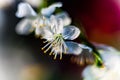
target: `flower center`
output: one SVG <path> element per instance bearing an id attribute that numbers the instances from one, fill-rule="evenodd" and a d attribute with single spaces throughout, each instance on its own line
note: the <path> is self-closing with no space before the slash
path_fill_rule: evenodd
<path id="1" fill-rule="evenodd" d="M 50 50 L 52 51 L 48 54 L 51 55 L 53 54 L 54 55 L 54 59 L 56 59 L 58 53 L 59 55 L 60 53 L 60 59 L 62 59 L 62 53 L 66 53 L 67 47 L 64 41 L 62 34 L 54 34 L 54 39 L 50 41 L 45 41 L 45 43 L 48 42 L 42 49 L 42 51 L 43 49 L 45 54 L 48 50 L 52 49 Z M 47 48 L 47 49 L 44 48 L 48 47 Z M 45 49 L 45 50 L 44 51 L 44 49 Z"/>
<path id="2" fill-rule="evenodd" d="M 58 38 L 62 38 L 63 40 L 63 37 L 61 33 L 59 34 L 54 34 L 54 39 Z"/>
<path id="3" fill-rule="evenodd" d="M 42 28 L 48 25 L 48 20 L 45 16 L 41 16 L 41 17 L 36 19 L 36 20 L 33 21 L 32 25 L 35 29 L 37 27 Z"/>

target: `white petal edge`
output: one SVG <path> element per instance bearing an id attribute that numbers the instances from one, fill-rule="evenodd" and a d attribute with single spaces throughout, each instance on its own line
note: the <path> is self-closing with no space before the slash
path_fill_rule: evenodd
<path id="1" fill-rule="evenodd" d="M 87 50 L 91 53 L 92 51 L 93 50 L 89 47 L 83 44 L 79 44 L 79 45 L 82 49 L 86 49 Z"/>
<path id="2" fill-rule="evenodd" d="M 36 13 L 28 3 L 22 2 L 23 3 L 19 3 L 17 13 L 16 11 L 16 16 L 19 18 L 26 17 L 37 16 L 37 14 Z"/>
<path id="3" fill-rule="evenodd" d="M 56 16 L 57 18 L 61 18 L 63 22 L 64 26 L 70 25 L 72 20 L 71 19 L 68 14 L 67 12 L 63 12 L 56 14 Z"/>
<path id="4" fill-rule="evenodd" d="M 80 34 L 80 32 L 79 28 L 78 28 L 74 26 L 70 25 L 71 26 L 67 26 L 63 28 L 63 33 L 62 34 L 64 38 L 64 39 L 73 40 L 77 38 Z"/>
<path id="5" fill-rule="evenodd" d="M 68 47 L 67 54 L 79 55 L 80 53 L 81 55 L 82 49 L 79 45 L 80 44 L 75 42 L 69 41 L 64 42 L 66 43 L 67 49 Z"/>
<path id="6" fill-rule="evenodd" d="M 63 21 L 61 18 L 57 18 L 55 15 L 51 15 L 50 17 L 51 29 L 53 32 L 53 33 L 57 34 L 61 34 L 63 31 L 63 26 L 64 28 Z"/>
<path id="7" fill-rule="evenodd" d="M 58 3 L 55 3 L 46 8 L 44 8 L 41 10 L 41 14 L 45 16 L 49 16 L 54 12 L 56 8 L 58 8 L 62 7 L 62 3 L 60 2 L 56 2 Z"/>
<path id="8" fill-rule="evenodd" d="M 113 52 L 118 51 L 116 49 L 110 46 L 104 44 L 100 44 L 94 43 L 95 47 L 97 47 L 99 51 L 100 50 L 109 51 Z"/>
<path id="9" fill-rule="evenodd" d="M 76 55 L 82 54 L 80 53 L 85 49 L 87 49 L 91 54 L 92 49 L 83 44 L 81 44 L 71 41 L 67 41 L 65 42 L 66 44 L 68 49 L 67 53 L 70 53 Z"/>
<path id="10" fill-rule="evenodd" d="M 31 22 L 32 24 L 32 20 L 28 19 L 24 19 L 20 21 L 17 25 L 15 29 L 17 34 L 22 35 L 27 35 L 31 33 L 34 29 L 34 27 L 33 29 Z"/>

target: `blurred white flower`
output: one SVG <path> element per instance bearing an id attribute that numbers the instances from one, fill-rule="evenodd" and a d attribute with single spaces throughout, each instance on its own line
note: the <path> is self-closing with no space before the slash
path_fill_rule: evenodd
<path id="1" fill-rule="evenodd" d="M 8 45 L 6 46 L 1 44 L 0 47 L 0 80 L 20 80 L 19 77 L 20 79 L 19 75 L 21 71 L 21 70 L 25 65 L 32 64 L 34 61 L 34 59 L 30 53 L 30 50 L 29 49 L 24 47 L 20 47 L 18 44 L 17 47 Z"/>
<path id="2" fill-rule="evenodd" d="M 32 8 L 28 3 L 21 3 L 18 5 L 18 9 L 16 13 L 16 16 L 19 18 L 26 17 L 21 21 L 20 21 L 16 27 L 16 32 L 21 35 L 27 35 L 31 33 L 31 31 L 32 33 L 35 27 L 32 26 L 35 26 L 34 21 L 35 20 L 36 22 L 36 18 L 37 19 L 41 16 L 50 16 L 54 11 L 56 7 L 62 7 L 59 5 L 63 5 L 61 3 L 57 3 L 53 4 L 49 7 L 41 10 L 41 15 L 38 15 Z M 42 19 L 41 17 L 42 21 L 44 21 L 43 17 Z M 49 15 L 48 13 L 49 11 Z"/>
<path id="3" fill-rule="evenodd" d="M 15 0 L 0 0 L 0 9 L 6 8 L 7 7 L 11 5 Z"/>
<path id="4" fill-rule="evenodd" d="M 41 14 L 45 16 L 49 16 L 54 12 L 56 8 L 58 8 L 62 7 L 62 3 L 60 2 L 56 3 L 55 3 L 50 6 L 46 8 L 42 8 L 41 13 Z"/>
<path id="5" fill-rule="evenodd" d="M 101 49 L 102 47 L 103 46 L 104 49 L 102 50 L 100 50 L 101 55 L 103 59 L 105 66 L 104 68 L 99 68 L 94 65 L 90 66 L 89 66 L 86 68 L 85 69 L 83 72 L 83 76 L 84 80 L 120 80 L 120 74 L 119 70 L 120 66 L 120 52 L 114 49 L 115 48 L 108 47 L 104 48 L 106 47 L 102 45 L 101 44 L 100 47 Z"/>
<path id="6" fill-rule="evenodd" d="M 30 4 L 34 7 L 39 7 L 41 4 L 42 6 L 42 4 L 44 0 L 23 0 Z"/>

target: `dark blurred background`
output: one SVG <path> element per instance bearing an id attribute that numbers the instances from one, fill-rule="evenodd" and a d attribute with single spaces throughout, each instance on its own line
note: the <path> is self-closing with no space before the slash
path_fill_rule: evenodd
<path id="1" fill-rule="evenodd" d="M 119 44 L 120 40 L 120 0 L 59 0 L 57 1 L 62 1 L 64 5 L 63 5 L 64 7 L 63 8 L 68 11 L 68 12 L 73 19 L 75 23 L 76 21 L 78 24 L 82 24 L 82 28 L 83 26 L 87 34 L 89 40 L 91 41 L 105 44 L 116 47 L 118 49 L 120 49 L 120 42 Z"/>
<path id="2" fill-rule="evenodd" d="M 0 50 L 0 80 L 81 80 L 81 73 L 84 67 L 78 65 L 73 63 L 71 63 L 70 58 L 72 56 L 65 55 L 63 56 L 63 60 L 53 60 L 53 55 L 52 57 L 47 54 L 45 54 L 41 51 L 41 47 L 45 45 L 40 43 L 42 43 L 42 40 L 35 38 L 34 33 L 27 36 L 23 36 L 16 34 L 15 29 L 16 24 L 22 19 L 18 19 L 15 15 L 16 10 L 17 12 L 17 6 L 22 0 L 0 0 Z M 85 29 L 86 34 L 91 42 L 103 43 L 104 44 L 110 45 L 117 48 L 118 49 L 120 49 L 120 34 L 120 8 L 119 3 L 120 5 L 120 0 L 54 0 L 57 2 L 57 1 L 61 1 L 63 3 L 63 7 L 62 9 L 68 12 L 73 20 L 73 23 L 76 23 L 81 26 L 77 26 Z M 37 8 L 41 3 L 42 5 L 42 0 L 23 0 L 29 2 L 34 8 L 37 12 Z M 52 0 L 47 1 L 51 3 Z"/>

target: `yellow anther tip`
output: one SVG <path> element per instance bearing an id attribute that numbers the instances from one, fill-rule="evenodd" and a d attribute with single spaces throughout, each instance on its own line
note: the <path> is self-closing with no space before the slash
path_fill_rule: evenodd
<path id="1" fill-rule="evenodd" d="M 44 50 L 44 48 L 41 48 L 41 50 Z"/>
<path id="2" fill-rule="evenodd" d="M 53 59 L 56 60 L 56 58 Z"/>
<path id="3" fill-rule="evenodd" d="M 46 51 L 43 52 L 46 53 Z"/>
<path id="4" fill-rule="evenodd" d="M 36 38 L 39 38 L 41 36 L 39 35 L 35 35 Z"/>
<path id="5" fill-rule="evenodd" d="M 62 60 L 62 58 L 59 59 Z"/>
<path id="6" fill-rule="evenodd" d="M 53 53 L 48 54 L 51 56 L 52 54 Z"/>

